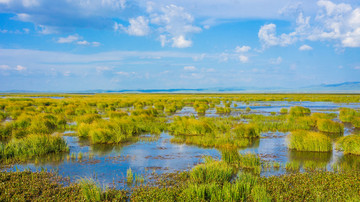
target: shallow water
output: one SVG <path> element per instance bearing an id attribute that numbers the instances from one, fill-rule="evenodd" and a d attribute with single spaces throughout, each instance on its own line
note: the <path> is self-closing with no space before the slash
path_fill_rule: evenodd
<path id="1" fill-rule="evenodd" d="M 64 136 L 70 148 L 70 156 L 75 154 L 76 158 L 80 152 L 84 155 L 81 161 L 73 159 L 68 160 L 66 157 L 68 154 L 56 155 L 37 160 L 40 162 L 34 163 L 22 164 L 13 166 L 10 170 L 20 170 L 29 169 L 33 171 L 44 169 L 55 170 L 61 175 L 65 177 L 69 177 L 74 180 L 86 177 L 96 178 L 97 181 L 104 185 L 112 186 L 113 184 L 118 188 L 126 187 L 124 182 L 127 169 L 131 168 L 134 173 L 141 174 L 148 177 L 154 172 L 157 174 L 174 172 L 179 171 L 186 170 L 201 162 L 203 156 L 208 155 L 212 156 L 216 158 L 220 158 L 220 153 L 215 149 L 206 149 L 193 146 L 173 144 L 169 142 L 170 136 L 164 132 L 157 140 L 152 142 L 146 141 L 141 141 L 133 144 L 118 146 L 104 145 L 90 146 L 87 141 L 80 140 L 75 136 Z"/>
<path id="2" fill-rule="evenodd" d="M 111 145 L 90 145 L 87 140 L 82 140 L 73 135 L 74 131 L 65 131 L 64 137 L 70 148 L 70 154 L 65 154 L 51 155 L 26 164 L 16 165 L 10 168 L 10 170 L 20 169 L 21 170 L 28 169 L 32 170 L 49 169 L 58 171 L 61 176 L 69 177 L 74 181 L 80 178 L 89 177 L 94 178 L 103 185 L 113 185 L 118 188 L 122 188 L 126 187 L 125 178 L 127 169 L 131 168 L 133 172 L 145 176 L 145 181 L 155 173 L 157 174 L 168 173 L 190 169 L 200 162 L 204 155 L 209 155 L 217 158 L 221 158 L 221 152 L 215 149 L 202 148 L 195 146 L 172 144 L 169 140 L 173 137 L 166 133 L 162 133 L 160 136 L 148 135 L 143 136 L 139 142 L 115 146 Z M 334 165 L 339 165 L 350 169 L 360 167 L 360 157 L 348 155 L 344 156 L 342 152 L 334 150 L 328 153 L 304 152 L 288 151 L 286 139 L 288 133 L 274 132 L 263 133 L 257 143 L 248 148 L 239 150 L 240 154 L 249 152 L 259 154 L 263 160 L 280 162 L 282 166 L 279 170 L 263 170 L 261 176 L 277 175 L 285 173 L 285 164 L 288 162 L 296 162 L 300 164 L 302 172 L 304 164 L 310 162 L 319 167 L 325 167 L 331 171 Z M 296 105 L 302 106 L 310 108 L 312 112 L 331 113 L 338 113 L 339 107 L 360 108 L 360 104 L 342 104 L 327 102 L 252 102 L 247 105 L 244 103 L 237 103 L 236 109 L 243 110 L 248 106 L 252 109 L 250 113 L 254 113 L 270 115 L 270 112 L 280 112 L 280 108 L 289 108 Z M 192 107 L 185 107 L 181 110 L 173 115 L 183 116 L 198 115 Z M 345 128 L 344 135 L 355 134 L 360 134 L 360 129 L 356 130 L 349 124 L 345 124 Z M 211 117 L 224 116 L 216 114 L 216 109 L 210 109 L 204 116 Z M 77 158 L 80 152 L 83 156 L 81 160 Z M 232 112 L 232 116 L 241 112 Z"/>

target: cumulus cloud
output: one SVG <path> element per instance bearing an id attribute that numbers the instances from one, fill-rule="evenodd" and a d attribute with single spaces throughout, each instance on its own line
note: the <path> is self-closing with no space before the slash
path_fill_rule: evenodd
<path id="1" fill-rule="evenodd" d="M 248 56 L 242 55 L 241 56 L 240 54 L 239 59 L 242 63 L 245 63 L 249 61 L 249 60 Z"/>
<path id="2" fill-rule="evenodd" d="M 242 47 L 238 46 L 235 48 L 235 52 L 240 53 L 247 52 L 252 49 L 251 48 L 250 46 L 240 46 Z"/>
<path id="3" fill-rule="evenodd" d="M 194 66 L 185 66 L 184 69 L 186 71 L 195 71 L 196 69 L 196 67 Z"/>
<path id="4" fill-rule="evenodd" d="M 79 36 L 77 35 L 70 35 L 66 37 L 60 37 L 57 41 L 57 43 L 71 43 L 76 41 L 79 40 Z"/>
<path id="5" fill-rule="evenodd" d="M 264 48 L 275 46 L 286 46 L 294 43 L 298 41 L 310 40 L 313 41 L 325 41 L 323 40 L 334 41 L 338 45 L 342 47 L 360 47 L 360 7 L 354 8 L 349 4 L 341 3 L 337 4 L 327 0 L 320 0 L 316 3 L 319 8 L 315 18 L 311 21 L 309 16 L 305 17 L 302 12 L 300 12 L 296 21 L 296 27 L 294 31 L 288 34 L 284 33 L 280 35 L 276 34 L 276 24 L 266 24 L 261 27 L 258 33 L 258 37 Z M 302 47 L 306 49 L 307 47 Z"/>
<path id="6" fill-rule="evenodd" d="M 8 65 L 0 65 L 0 70 L 13 70 L 21 72 L 26 70 L 27 68 L 21 65 L 16 65 L 15 67 L 11 67 Z"/>
<path id="7" fill-rule="evenodd" d="M 303 45 L 300 47 L 299 48 L 300 51 L 307 51 L 312 50 L 314 49 L 310 46 L 305 44 L 306 45 Z"/>
<path id="8" fill-rule="evenodd" d="M 150 32 L 150 28 L 148 24 L 149 22 L 150 21 L 143 16 L 139 16 L 136 18 L 130 18 L 129 21 L 129 25 L 128 27 L 124 27 L 124 26 L 115 22 L 115 23 L 114 27 L 115 31 L 120 30 L 122 30 L 126 32 L 127 34 L 135 36 L 145 36 L 149 34 Z"/>
<path id="9" fill-rule="evenodd" d="M 186 12 L 184 8 L 182 7 L 171 4 L 172 5 L 163 6 L 156 10 L 152 7 L 147 9 L 149 12 L 150 17 L 150 21 L 153 25 L 157 27 L 157 30 L 160 34 L 160 40 L 163 47 L 168 43 L 171 42 L 173 47 L 182 48 L 186 48 L 192 46 L 192 42 L 189 38 L 188 35 L 192 33 L 197 33 L 201 31 L 201 28 L 193 25 L 194 21 L 194 17 L 190 13 Z"/>
<path id="10" fill-rule="evenodd" d="M 15 68 L 16 71 L 25 71 L 27 68 L 23 66 L 19 65 L 18 64 Z"/>

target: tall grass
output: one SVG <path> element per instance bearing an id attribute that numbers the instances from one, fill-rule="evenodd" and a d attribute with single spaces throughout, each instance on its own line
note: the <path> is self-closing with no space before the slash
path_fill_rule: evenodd
<path id="1" fill-rule="evenodd" d="M 256 130 L 256 126 L 253 124 L 237 124 L 231 131 L 233 135 L 237 138 L 253 138 L 260 137 L 260 135 Z"/>
<path id="2" fill-rule="evenodd" d="M 337 150 L 338 149 L 344 151 L 344 154 L 349 154 L 360 155 L 360 136 L 358 135 L 351 135 L 340 138 L 336 143 Z"/>
<path id="3" fill-rule="evenodd" d="M 344 125 L 340 123 L 327 119 L 321 119 L 317 120 L 317 126 L 319 130 L 320 131 L 324 132 L 333 133 L 343 134 L 344 130 Z"/>
<path id="4" fill-rule="evenodd" d="M 93 201 L 97 202 L 102 200 L 102 192 L 103 192 L 101 188 L 93 179 L 83 178 L 78 182 L 80 187 L 83 198 L 87 201 Z"/>
<path id="5" fill-rule="evenodd" d="M 205 160 L 205 164 L 202 164 L 195 167 L 191 170 L 190 175 L 190 180 L 194 182 L 199 184 L 202 183 L 208 183 L 215 182 L 221 184 L 226 183 L 224 182 L 230 181 L 234 172 L 234 169 L 226 163 L 222 161 L 215 161 L 209 157 Z"/>
<path id="6" fill-rule="evenodd" d="M 332 151 L 332 143 L 330 138 L 323 134 L 315 132 L 303 131 L 293 131 L 288 137 L 288 145 L 289 149 L 295 150 L 298 151 L 304 151 L 323 152 L 327 152 Z"/>
<path id="7" fill-rule="evenodd" d="M 305 116 L 310 114 L 311 112 L 312 111 L 308 108 L 307 108 L 300 106 L 293 106 L 295 107 L 291 107 L 290 110 L 289 114 L 292 116 L 296 116 L 294 117 L 301 116 Z"/>
<path id="8" fill-rule="evenodd" d="M 39 135 L 30 135 L 25 138 L 16 140 L 13 140 L 6 144 L 0 144 L 0 159 L 8 159 L 13 158 L 19 160 L 27 160 L 27 159 L 45 155 L 47 154 L 65 152 L 70 151 L 65 141 L 61 136 Z"/>

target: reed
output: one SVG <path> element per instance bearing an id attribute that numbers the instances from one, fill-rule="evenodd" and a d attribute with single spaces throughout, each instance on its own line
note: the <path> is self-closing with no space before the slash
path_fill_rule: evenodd
<path id="1" fill-rule="evenodd" d="M 360 136 L 358 135 L 350 135 L 340 138 L 336 143 L 336 147 L 339 151 L 340 150 L 344 151 L 344 154 L 349 154 L 360 155 Z"/>
<path id="2" fill-rule="evenodd" d="M 202 164 L 197 166 L 191 170 L 190 175 L 190 180 L 198 184 L 205 183 L 210 183 L 215 182 L 221 184 L 222 184 L 230 180 L 233 174 L 234 170 L 233 168 L 226 163 L 222 161 L 216 161 L 212 159 L 210 157 L 206 159 L 205 164 Z"/>
<path id="3" fill-rule="evenodd" d="M 340 123 L 327 119 L 320 119 L 318 120 L 317 121 L 317 126 L 318 130 L 323 132 L 332 133 L 343 134 L 344 130 L 344 125 Z"/>
<path id="4" fill-rule="evenodd" d="M 298 151 L 304 151 L 323 152 L 327 152 L 332 151 L 332 143 L 330 138 L 323 134 L 315 132 L 303 131 L 293 131 L 288 137 L 288 145 L 289 149 L 295 150 Z"/>
<path id="5" fill-rule="evenodd" d="M 312 111 L 308 108 L 307 108 L 300 106 L 293 106 L 295 107 L 291 107 L 290 110 L 289 114 L 292 116 L 298 117 L 299 116 L 305 116 L 310 114 L 311 112 Z"/>
<path id="6" fill-rule="evenodd" d="M 126 175 L 127 183 L 131 185 L 133 183 L 134 177 L 133 173 L 130 167 L 129 169 L 128 167 Z"/>
<path id="7" fill-rule="evenodd" d="M 67 152 L 70 151 L 65 141 L 61 136 L 39 135 L 30 135 L 25 138 L 17 140 L 13 140 L 6 144 L 0 144 L 0 160 L 7 159 L 25 160 L 53 153 Z"/>

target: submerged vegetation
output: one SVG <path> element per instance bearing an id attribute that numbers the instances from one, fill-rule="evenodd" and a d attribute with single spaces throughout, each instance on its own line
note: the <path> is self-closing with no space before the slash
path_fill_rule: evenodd
<path id="1" fill-rule="evenodd" d="M 333 95 L 279 94 L 271 95 L 249 94 L 206 94 L 196 95 L 176 94 L 172 95 L 160 94 L 109 94 L 81 95 L 71 94 L 58 96 L 64 99 L 52 99 L 47 95 L 18 95 L 12 94 L 0 99 L 0 163 L 4 165 L 33 160 L 47 155 L 66 152 L 70 149 L 61 135 L 65 131 L 74 131 L 73 135 L 87 141 L 93 148 L 105 146 L 109 144 L 120 146 L 124 143 L 133 143 L 145 136 L 151 139 L 164 132 L 172 135 L 171 143 L 194 145 L 211 148 L 217 148 L 221 153 L 221 161 L 208 157 L 200 164 L 182 173 L 170 173 L 166 179 L 161 180 L 153 176 L 150 181 L 130 168 L 123 174 L 126 191 L 103 187 L 95 180 L 86 178 L 72 183 L 52 173 L 40 172 L 0 172 L 0 200 L 20 200 L 109 201 L 334 201 L 359 201 L 360 185 L 359 160 L 355 159 L 360 153 L 360 142 L 359 135 L 344 136 L 345 127 L 360 128 L 360 109 L 343 108 L 325 112 L 301 106 L 304 101 L 317 101 L 341 103 L 360 103 L 360 95 Z M 270 138 L 265 134 L 283 132 L 283 137 L 288 136 L 289 159 L 288 163 L 264 160 L 264 158 L 277 158 L 266 154 L 240 153 L 238 149 L 248 147 L 258 147 L 261 138 Z M 344 151 L 344 156 L 337 162 L 333 164 L 333 172 L 326 172 L 334 141 L 338 150 Z M 88 155 L 82 152 L 72 153 L 65 158 L 78 163 L 86 163 Z M 262 112 L 261 107 L 272 105 L 271 101 L 292 102 L 291 105 L 281 105 L 276 111 Z M 260 173 L 268 169 L 287 171 L 285 175 L 269 177 L 260 177 Z M 344 164 L 345 160 L 353 163 Z"/>

